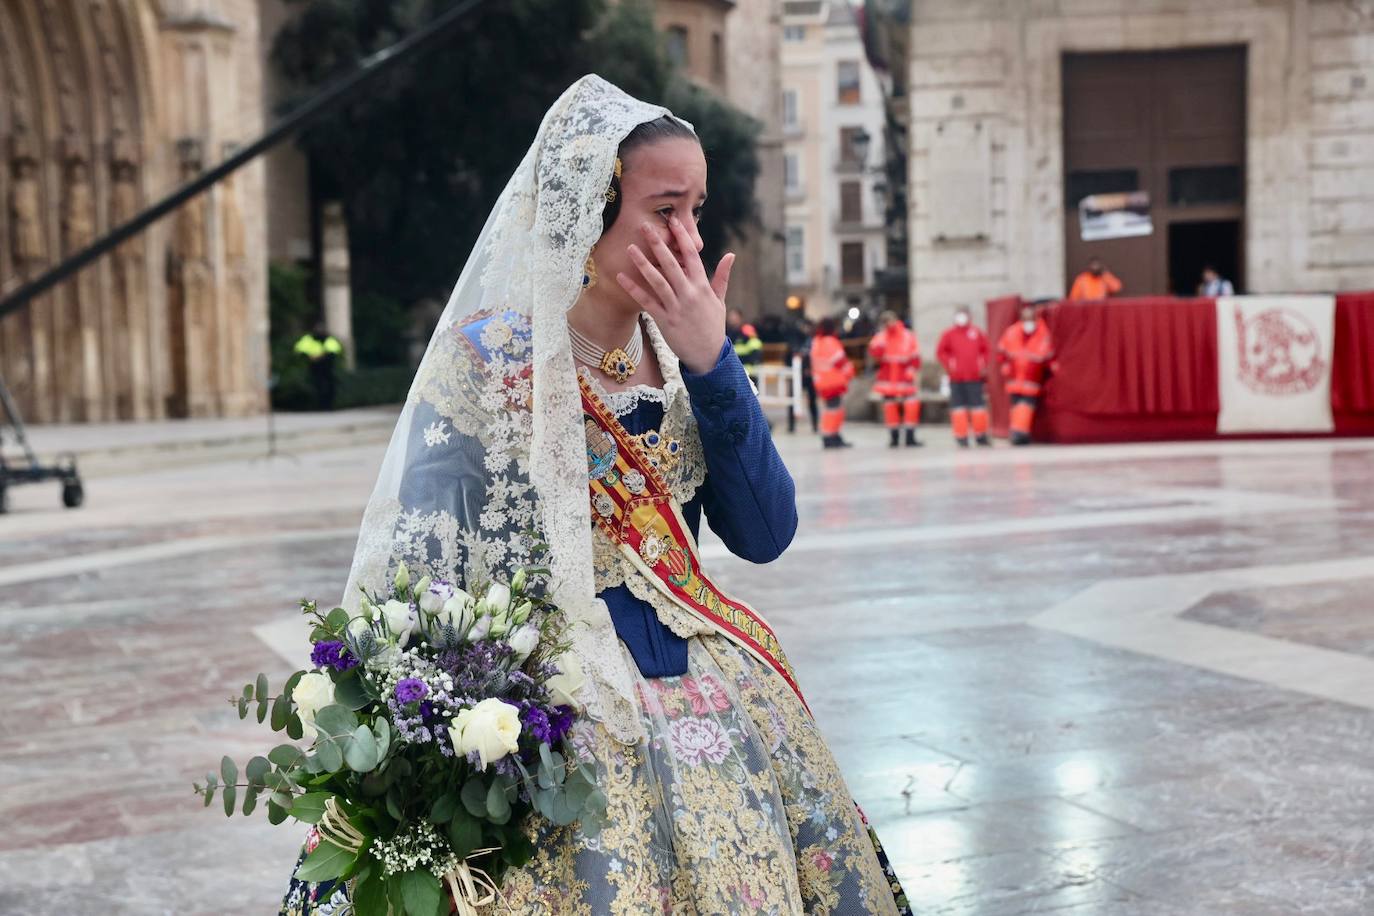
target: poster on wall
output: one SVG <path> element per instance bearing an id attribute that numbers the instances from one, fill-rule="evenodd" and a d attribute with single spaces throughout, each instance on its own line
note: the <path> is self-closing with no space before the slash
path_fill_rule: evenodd
<path id="1" fill-rule="evenodd" d="M 1079 221 L 1082 241 L 1093 241 L 1150 235 L 1153 231 L 1150 209 L 1149 193 L 1145 191 L 1136 191 L 1090 195 L 1081 199 L 1079 205 Z"/>
<path id="2" fill-rule="evenodd" d="M 1330 295 L 1218 297 L 1216 303 L 1220 411 L 1218 418 L 1218 433 L 1293 432 L 1331 432 L 1334 428 L 1330 397 L 1334 334 L 1335 298 Z"/>

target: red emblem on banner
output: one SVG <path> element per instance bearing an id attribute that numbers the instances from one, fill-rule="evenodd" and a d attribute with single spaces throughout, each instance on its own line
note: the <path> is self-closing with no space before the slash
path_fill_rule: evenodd
<path id="1" fill-rule="evenodd" d="M 1268 395 L 1299 394 L 1316 389 L 1329 368 L 1321 355 L 1323 349 L 1318 331 L 1302 314 L 1288 309 L 1274 308 L 1260 312 L 1247 320 L 1237 305 L 1234 310 L 1237 333 L 1240 379 L 1251 390 Z"/>

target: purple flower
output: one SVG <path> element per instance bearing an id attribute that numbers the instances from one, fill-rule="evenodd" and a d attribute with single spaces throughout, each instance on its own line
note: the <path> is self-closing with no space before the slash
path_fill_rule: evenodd
<path id="1" fill-rule="evenodd" d="M 562 740 L 571 729 L 576 717 L 574 709 L 566 705 L 560 705 L 553 708 L 553 715 L 549 716 L 550 728 L 550 744 L 555 743 Z"/>
<path id="2" fill-rule="evenodd" d="M 397 683 L 394 691 L 397 700 L 402 704 L 409 704 L 421 700 L 429 694 L 429 688 L 424 682 L 416 678 L 406 678 Z"/>
<path id="3" fill-rule="evenodd" d="M 520 718 L 529 734 L 542 743 L 552 744 L 550 719 L 545 711 L 534 703 L 523 703 Z"/>
<path id="4" fill-rule="evenodd" d="M 332 667 L 335 671 L 345 671 L 355 667 L 358 663 L 357 659 L 347 650 L 341 641 L 322 641 L 315 644 L 311 656 L 312 664 L 318 668 Z"/>

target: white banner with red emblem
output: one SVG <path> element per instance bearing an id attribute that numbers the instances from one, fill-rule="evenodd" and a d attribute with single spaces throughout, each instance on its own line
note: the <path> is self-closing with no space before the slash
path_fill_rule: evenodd
<path id="1" fill-rule="evenodd" d="M 1220 411 L 1218 419 L 1218 433 L 1284 433 L 1331 432 L 1333 428 L 1330 393 L 1334 335 L 1335 298 L 1331 295 L 1221 296 L 1216 303 Z"/>

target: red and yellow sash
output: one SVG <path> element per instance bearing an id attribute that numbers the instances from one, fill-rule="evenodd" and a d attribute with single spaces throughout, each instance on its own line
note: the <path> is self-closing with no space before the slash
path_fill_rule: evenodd
<path id="1" fill-rule="evenodd" d="M 592 389 L 579 376 L 586 431 L 592 519 L 641 573 L 670 600 L 778 672 L 806 704 L 774 632 L 754 609 L 722 592 L 702 571 L 694 538 L 658 469 Z"/>

